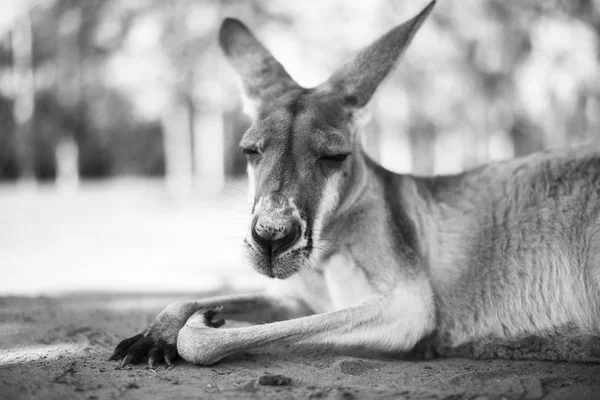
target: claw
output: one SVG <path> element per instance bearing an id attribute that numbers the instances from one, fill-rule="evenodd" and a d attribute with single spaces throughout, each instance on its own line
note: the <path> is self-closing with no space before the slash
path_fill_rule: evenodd
<path id="1" fill-rule="evenodd" d="M 162 361 L 164 357 L 163 349 L 161 345 L 157 343 L 152 347 L 148 353 L 148 369 L 152 369 Z"/>
<path id="2" fill-rule="evenodd" d="M 212 321 L 212 320 L 223 308 L 222 306 L 218 306 L 216 307 L 212 307 L 205 310 L 203 314 L 204 320 L 205 325 L 209 327 L 215 328 L 219 328 L 225 324 L 225 320 L 221 319 L 217 321 Z"/>
<path id="3" fill-rule="evenodd" d="M 143 337 L 143 334 L 138 334 L 134 336 L 123 340 L 116 346 L 113 354 L 109 359 L 109 361 L 117 361 L 123 358 L 125 354 L 127 349 Z"/>
<path id="4" fill-rule="evenodd" d="M 222 311 L 223 307 L 221 306 L 212 306 L 214 307 L 210 307 L 204 310 L 204 313 L 203 313 L 206 318 L 210 320 L 217 314 L 221 311 Z"/>
<path id="5" fill-rule="evenodd" d="M 167 354 L 165 354 L 164 359 L 165 363 L 169 369 L 173 367 L 173 364 L 169 355 Z"/>
<path id="6" fill-rule="evenodd" d="M 121 369 L 125 368 L 125 367 L 131 363 L 132 359 L 133 358 L 131 354 L 129 354 L 124 358 L 122 363 L 121 365 Z"/>
<path id="7" fill-rule="evenodd" d="M 220 320 L 215 321 L 211 323 L 211 326 L 215 328 L 218 328 L 224 325 L 225 324 L 225 320 L 224 319 L 220 319 Z"/>

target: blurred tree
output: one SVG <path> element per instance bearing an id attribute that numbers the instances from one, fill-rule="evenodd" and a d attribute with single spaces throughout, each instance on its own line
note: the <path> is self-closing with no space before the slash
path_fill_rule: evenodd
<path id="1" fill-rule="evenodd" d="M 11 33 L 11 37 L 13 73 L 12 89 L 14 98 L 13 107 L 13 112 L 15 124 L 16 148 L 19 167 L 19 178 L 28 181 L 32 181 L 34 177 L 33 131 L 32 127 L 35 101 L 35 88 L 33 66 L 33 39 L 32 26 L 29 8 L 27 6 L 15 21 Z"/>
<path id="2" fill-rule="evenodd" d="M 246 172 L 246 159 L 242 154 L 239 147 L 239 143 L 242 138 L 243 134 L 250 126 L 251 122 L 249 118 L 243 114 L 242 104 L 239 100 L 234 107 L 224 110 L 223 115 L 223 129 L 224 151 L 224 169 L 226 176 L 233 177 L 238 177 L 245 176 Z"/>
<path id="3" fill-rule="evenodd" d="M 293 2 L 282 0 L 178 0 L 167 2 L 159 0 L 34 0 L 8 3 L 0 20 L 0 121 L 5 129 L 0 131 L 0 179 L 25 176 L 76 182 L 77 172 L 84 178 L 100 178 L 127 174 L 166 175 L 169 183 L 186 189 L 218 187 L 226 175 L 239 175 L 246 167 L 237 143 L 250 121 L 242 114 L 233 72 L 226 65 L 216 43 L 216 33 L 223 15 L 242 18 L 299 82 L 307 87 L 319 84 L 351 54 L 422 7 L 424 1 L 360 0 Z M 393 170 L 423 174 L 457 172 L 491 160 L 501 159 L 553 146 L 564 146 L 596 139 L 600 130 L 600 5 L 597 0 L 527 0 L 519 2 L 496 0 L 451 0 L 440 2 L 390 79 L 381 88 L 371 105 L 373 117 L 367 122 L 365 140 L 369 152 Z"/>
<path id="4" fill-rule="evenodd" d="M 68 117 L 64 120 L 62 133 L 60 134 L 54 150 L 56 161 L 56 178 L 58 183 L 64 186 L 76 186 L 79 179 L 79 147 L 86 138 L 85 131 L 86 127 L 85 118 L 85 98 L 82 93 L 84 89 L 82 79 L 82 48 L 84 44 L 84 29 L 82 17 L 83 10 L 90 10 L 89 3 L 85 3 L 69 1 L 64 1 L 58 4 L 59 9 L 56 66 L 57 71 L 56 98 L 61 109 L 68 111 Z"/>
<path id="5" fill-rule="evenodd" d="M 0 134 L 0 179 L 9 179 L 14 180 L 18 178 L 19 174 L 16 146 L 16 140 L 15 136 L 16 130 L 14 124 L 12 100 L 3 96 L 0 96 L 0 123 L 3 128 Z"/>

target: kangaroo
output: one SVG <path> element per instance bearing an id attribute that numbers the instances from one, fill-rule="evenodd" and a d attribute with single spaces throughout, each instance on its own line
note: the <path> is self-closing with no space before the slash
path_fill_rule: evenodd
<path id="1" fill-rule="evenodd" d="M 340 352 L 413 357 L 458 356 L 600 361 L 600 224 L 600 151 L 593 147 L 544 152 L 485 166 L 458 175 L 425 177 L 392 173 L 367 156 L 360 143 L 359 115 L 435 6 L 433 1 L 411 20 L 394 28 L 360 52 L 322 84 L 311 89 L 299 86 L 242 22 L 228 18 L 222 23 L 219 39 L 222 50 L 240 77 L 254 123 L 239 143 L 247 157 L 252 203 L 252 216 L 244 242 L 250 262 L 258 272 L 272 278 L 273 286 L 261 294 L 235 294 L 168 305 L 144 332 L 120 342 L 111 358 L 125 365 L 147 359 L 149 367 L 163 361 L 170 366 L 177 356 L 198 365 L 210 365 L 233 353 L 270 345 L 289 345 L 293 348 L 325 348 Z M 226 319 L 253 322 L 250 326 L 218 329 Z M 529 343 L 530 350 L 518 346 Z"/>

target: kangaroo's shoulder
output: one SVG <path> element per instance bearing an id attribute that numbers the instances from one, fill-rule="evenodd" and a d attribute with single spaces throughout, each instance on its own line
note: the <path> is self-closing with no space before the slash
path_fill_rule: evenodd
<path id="1" fill-rule="evenodd" d="M 495 162 L 455 175 L 444 175 L 422 180 L 423 184 L 434 198 L 441 198 L 449 200 L 458 196 L 463 197 L 476 193 L 478 198 L 488 192 L 491 196 L 502 196 L 500 190 L 509 192 L 513 189 L 537 190 L 549 187 L 576 185 L 580 183 L 600 187 L 600 144 L 578 146 L 568 149 L 551 149 L 508 160 Z"/>
<path id="2" fill-rule="evenodd" d="M 588 173 L 596 171 L 600 172 L 600 143 L 595 144 L 575 146 L 567 149 L 550 149 L 543 151 L 533 153 L 529 155 L 515 158 L 510 160 L 493 163 L 488 166 L 481 169 L 478 173 L 485 172 L 495 174 L 501 177 L 507 176 L 513 176 L 521 174 L 534 176 L 541 172 L 550 172 L 556 175 Z"/>
<path id="3" fill-rule="evenodd" d="M 543 204 L 546 200 L 563 202 L 568 201 L 572 197 L 600 190 L 600 146 L 578 146 L 564 150 L 552 150 L 536 153 L 529 156 L 518 158 L 511 162 L 501 163 L 495 166 L 491 166 L 487 174 L 488 179 L 497 187 L 505 188 L 504 192 L 512 197 L 519 197 Z"/>

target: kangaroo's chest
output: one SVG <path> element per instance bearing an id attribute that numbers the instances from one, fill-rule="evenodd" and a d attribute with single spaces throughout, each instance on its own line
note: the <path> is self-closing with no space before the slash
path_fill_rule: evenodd
<path id="1" fill-rule="evenodd" d="M 303 271 L 285 280 L 270 281 L 269 293 L 282 297 L 293 297 L 302 299 L 314 312 L 319 313 L 329 312 L 346 308 L 362 303 L 366 299 L 376 294 L 363 271 L 355 265 L 351 257 L 341 254 L 337 254 L 324 261 L 320 262 L 319 270 L 313 269 Z"/>
<path id="2" fill-rule="evenodd" d="M 352 258 L 343 254 L 335 254 L 326 261 L 323 266 L 323 275 L 324 285 L 329 299 L 330 311 L 337 310 L 353 306 L 362 303 L 366 299 L 376 294 L 372 286 L 368 280 L 363 270 L 356 266 Z"/>

